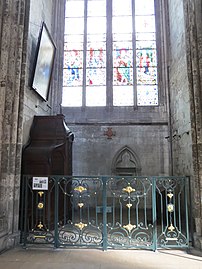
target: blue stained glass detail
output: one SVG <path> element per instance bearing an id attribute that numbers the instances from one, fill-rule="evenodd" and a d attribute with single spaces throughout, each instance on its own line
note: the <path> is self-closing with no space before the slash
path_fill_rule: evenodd
<path id="1" fill-rule="evenodd" d="M 83 80 L 83 69 L 72 68 L 68 68 L 63 70 L 63 86 L 82 86 Z"/>
<path id="2" fill-rule="evenodd" d="M 156 50 L 150 49 L 144 49 L 142 50 L 137 50 L 136 53 L 136 67 L 143 68 L 145 68 L 145 72 L 147 72 L 147 69 L 150 67 L 155 67 L 157 64 L 156 54 Z"/>
<path id="3" fill-rule="evenodd" d="M 133 69 L 131 68 L 117 67 L 115 68 L 114 69 L 113 80 L 113 84 L 116 85 L 132 85 L 133 83 Z"/>

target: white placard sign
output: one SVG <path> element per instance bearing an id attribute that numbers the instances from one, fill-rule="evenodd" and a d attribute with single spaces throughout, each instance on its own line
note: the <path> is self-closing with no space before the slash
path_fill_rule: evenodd
<path id="1" fill-rule="evenodd" d="M 34 190 L 48 190 L 48 177 L 33 177 L 32 188 Z"/>

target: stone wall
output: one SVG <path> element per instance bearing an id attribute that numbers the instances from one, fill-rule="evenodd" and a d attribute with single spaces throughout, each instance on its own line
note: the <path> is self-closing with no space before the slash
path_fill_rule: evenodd
<path id="1" fill-rule="evenodd" d="M 112 175 L 112 165 L 114 158 L 119 150 L 126 146 L 130 148 L 136 155 L 141 165 L 141 171 L 140 175 L 169 175 L 169 141 L 164 138 L 168 136 L 168 124 L 166 106 L 161 106 L 152 108 L 144 107 L 140 107 L 135 110 L 131 107 L 97 108 L 70 108 L 64 107 L 62 111 L 65 116 L 66 123 L 75 136 L 73 147 L 73 171 L 74 175 Z M 106 135 L 108 128 L 111 128 L 112 134 L 111 139 Z"/>
<path id="2" fill-rule="evenodd" d="M 145 176 L 164 175 L 169 175 L 168 142 L 165 138 L 167 135 L 168 130 L 167 125 L 160 126 L 156 125 L 135 125 L 131 126 L 121 125 L 68 125 L 68 126 L 75 135 L 73 146 L 73 175 L 110 175 L 114 174 L 113 168 L 113 161 L 119 151 L 125 147 L 129 148 L 134 154 L 137 160 L 138 167 L 138 171 L 137 175 Z M 107 136 L 109 128 L 109 136 Z"/>
<path id="3" fill-rule="evenodd" d="M 27 82 L 25 90 L 23 126 L 24 133 L 23 138 L 23 144 L 25 144 L 28 139 L 29 135 L 29 131 L 33 120 L 33 116 L 38 114 L 39 115 L 51 115 L 51 110 L 48 102 L 44 102 L 34 90 L 32 90 L 31 85 L 33 76 L 35 60 L 36 58 L 38 40 L 42 25 L 42 22 L 45 22 L 49 31 L 52 36 L 52 31 L 53 25 L 52 27 L 53 16 L 52 12 L 53 12 L 54 1 L 36 0 L 30 0 L 30 10 L 28 26 L 28 36 L 27 45 L 26 62 Z"/>
<path id="4" fill-rule="evenodd" d="M 171 135 L 173 154 L 173 170 L 175 175 L 186 175 L 190 176 L 191 184 L 191 191 L 194 225 L 194 230 L 196 234 L 194 241 L 195 246 L 202 249 L 201 231 L 202 227 L 201 201 L 202 193 L 202 176 L 201 157 L 202 159 L 201 142 L 202 137 L 201 128 L 202 121 L 201 117 L 202 113 L 201 84 L 201 46 L 201 1 L 184 1 L 169 1 L 170 49 L 170 64 L 169 68 L 170 86 L 171 131 Z"/>

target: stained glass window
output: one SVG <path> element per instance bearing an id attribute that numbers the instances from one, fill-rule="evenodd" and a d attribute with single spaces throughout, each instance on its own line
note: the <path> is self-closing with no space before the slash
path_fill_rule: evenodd
<path id="1" fill-rule="evenodd" d="M 65 32 L 64 41 L 63 86 L 63 106 L 106 106 L 110 105 L 119 106 L 154 106 L 158 105 L 158 80 L 157 63 L 156 36 L 155 17 L 154 0 L 80 0 L 66 0 Z"/>

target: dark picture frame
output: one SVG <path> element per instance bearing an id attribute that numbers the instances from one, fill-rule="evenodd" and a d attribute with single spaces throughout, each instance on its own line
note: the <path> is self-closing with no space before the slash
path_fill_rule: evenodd
<path id="1" fill-rule="evenodd" d="M 32 83 L 32 87 L 35 91 L 44 101 L 48 101 L 49 91 L 52 74 L 56 50 L 56 47 L 52 38 L 45 23 L 43 22 L 39 37 L 38 45 L 37 48 L 35 64 L 33 78 Z"/>

